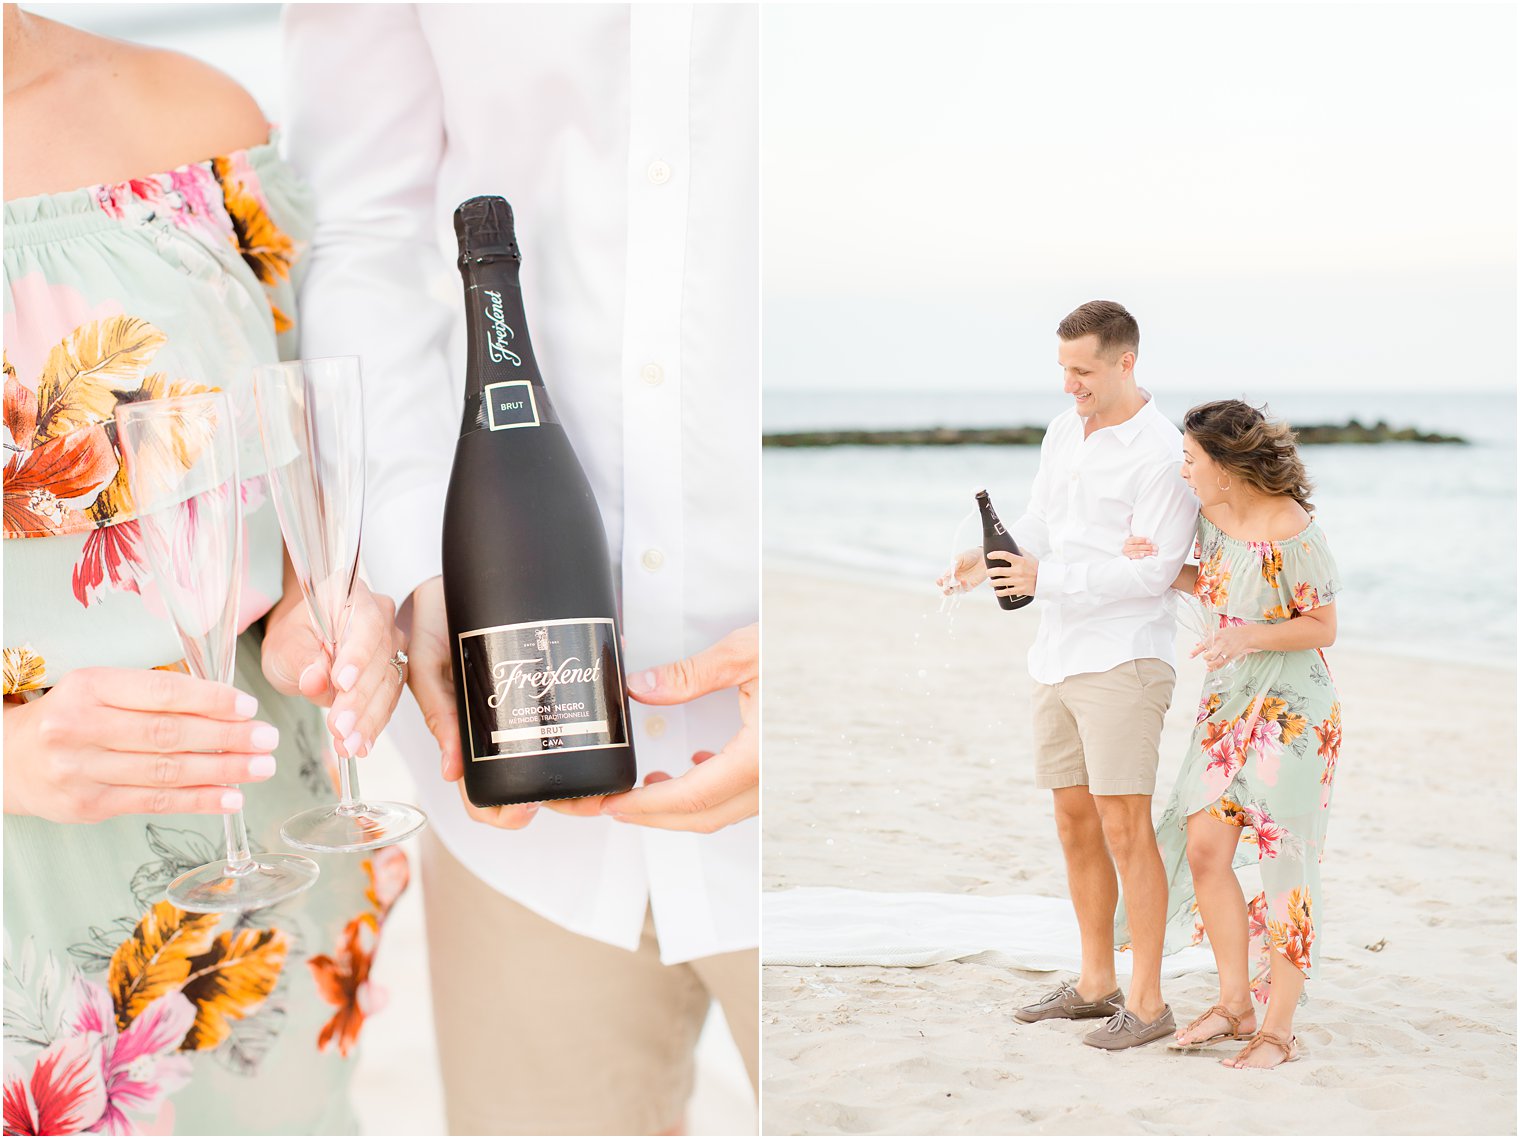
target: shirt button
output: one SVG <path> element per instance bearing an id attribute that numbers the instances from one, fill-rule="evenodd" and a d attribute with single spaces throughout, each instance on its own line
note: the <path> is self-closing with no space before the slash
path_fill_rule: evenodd
<path id="1" fill-rule="evenodd" d="M 670 165 L 660 159 L 649 164 L 647 171 L 647 176 L 650 182 L 655 185 L 664 185 L 670 180 L 672 173 Z"/>
<path id="2" fill-rule="evenodd" d="M 662 736 L 666 729 L 666 722 L 663 717 L 656 715 L 646 719 L 644 725 L 646 734 L 653 738 L 658 738 Z"/>
<path id="3" fill-rule="evenodd" d="M 665 377 L 664 369 L 656 363 L 648 363 L 641 368 L 640 375 L 646 384 L 653 387 L 662 384 Z"/>
<path id="4" fill-rule="evenodd" d="M 641 563 L 645 569 L 652 572 L 658 570 L 663 566 L 665 559 L 664 555 L 659 549 L 649 549 L 644 552 L 641 559 Z"/>

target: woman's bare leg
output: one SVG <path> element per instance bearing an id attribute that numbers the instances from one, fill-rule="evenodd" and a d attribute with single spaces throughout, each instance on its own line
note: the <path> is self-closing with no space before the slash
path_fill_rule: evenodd
<path id="1" fill-rule="evenodd" d="M 1244 1033 L 1255 1031 L 1255 1013 L 1251 998 L 1248 958 L 1248 924 L 1245 898 L 1231 864 L 1242 831 L 1200 810 L 1188 818 L 1187 853 L 1200 914 L 1215 957 L 1220 984 L 1219 1004 L 1241 1016 L 1240 1031 Z M 1177 1032 L 1178 1043 L 1189 1043 L 1228 1029 L 1230 1024 L 1215 1013 L 1191 1032 L 1183 1028 Z"/>

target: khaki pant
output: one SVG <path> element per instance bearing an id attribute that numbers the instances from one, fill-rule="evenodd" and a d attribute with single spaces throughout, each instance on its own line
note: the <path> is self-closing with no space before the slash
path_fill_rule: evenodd
<path id="1" fill-rule="evenodd" d="M 422 867 L 436 1031 L 449 1129 L 452 1134 L 627 1135 L 657 1134 L 679 1126 L 694 1082 L 694 1050 L 712 999 L 718 1000 L 755 1086 L 758 1060 L 758 951 L 739 951 L 676 966 L 661 965 L 652 920 L 647 920 L 638 951 L 630 952 L 568 931 L 499 894 L 463 867 L 434 836 L 422 836 Z"/>
<path id="2" fill-rule="evenodd" d="M 1036 786 L 1047 789 L 1086 785 L 1092 796 L 1154 794 L 1162 726 L 1175 683 L 1174 669 L 1156 658 L 1132 660 L 1103 672 L 1077 674 L 1052 685 L 1035 683 L 1032 697 Z"/>

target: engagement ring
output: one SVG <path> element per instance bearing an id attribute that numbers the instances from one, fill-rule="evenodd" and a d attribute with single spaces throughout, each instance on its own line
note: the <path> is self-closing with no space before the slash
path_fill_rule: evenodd
<path id="1" fill-rule="evenodd" d="M 396 668 L 399 682 L 404 685 L 406 681 L 406 676 L 405 669 L 409 659 L 406 653 L 402 650 L 398 650 L 388 662 Z"/>

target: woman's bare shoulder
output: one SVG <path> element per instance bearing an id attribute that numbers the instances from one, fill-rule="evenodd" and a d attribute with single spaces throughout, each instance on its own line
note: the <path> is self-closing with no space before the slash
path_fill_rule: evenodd
<path id="1" fill-rule="evenodd" d="M 5 195 L 8 199 L 142 177 L 258 144 L 268 139 L 268 124 L 256 101 L 235 81 L 212 66 L 181 53 L 114 40 L 48 21 L 36 29 L 33 78 L 5 97 Z"/>
<path id="2" fill-rule="evenodd" d="M 130 60 L 123 69 L 133 75 L 133 95 L 145 123 L 151 123 L 161 134 L 162 158 L 152 166 L 155 171 L 223 155 L 265 142 L 269 133 L 269 123 L 254 98 L 232 78 L 207 63 L 175 51 L 121 44 Z"/>

